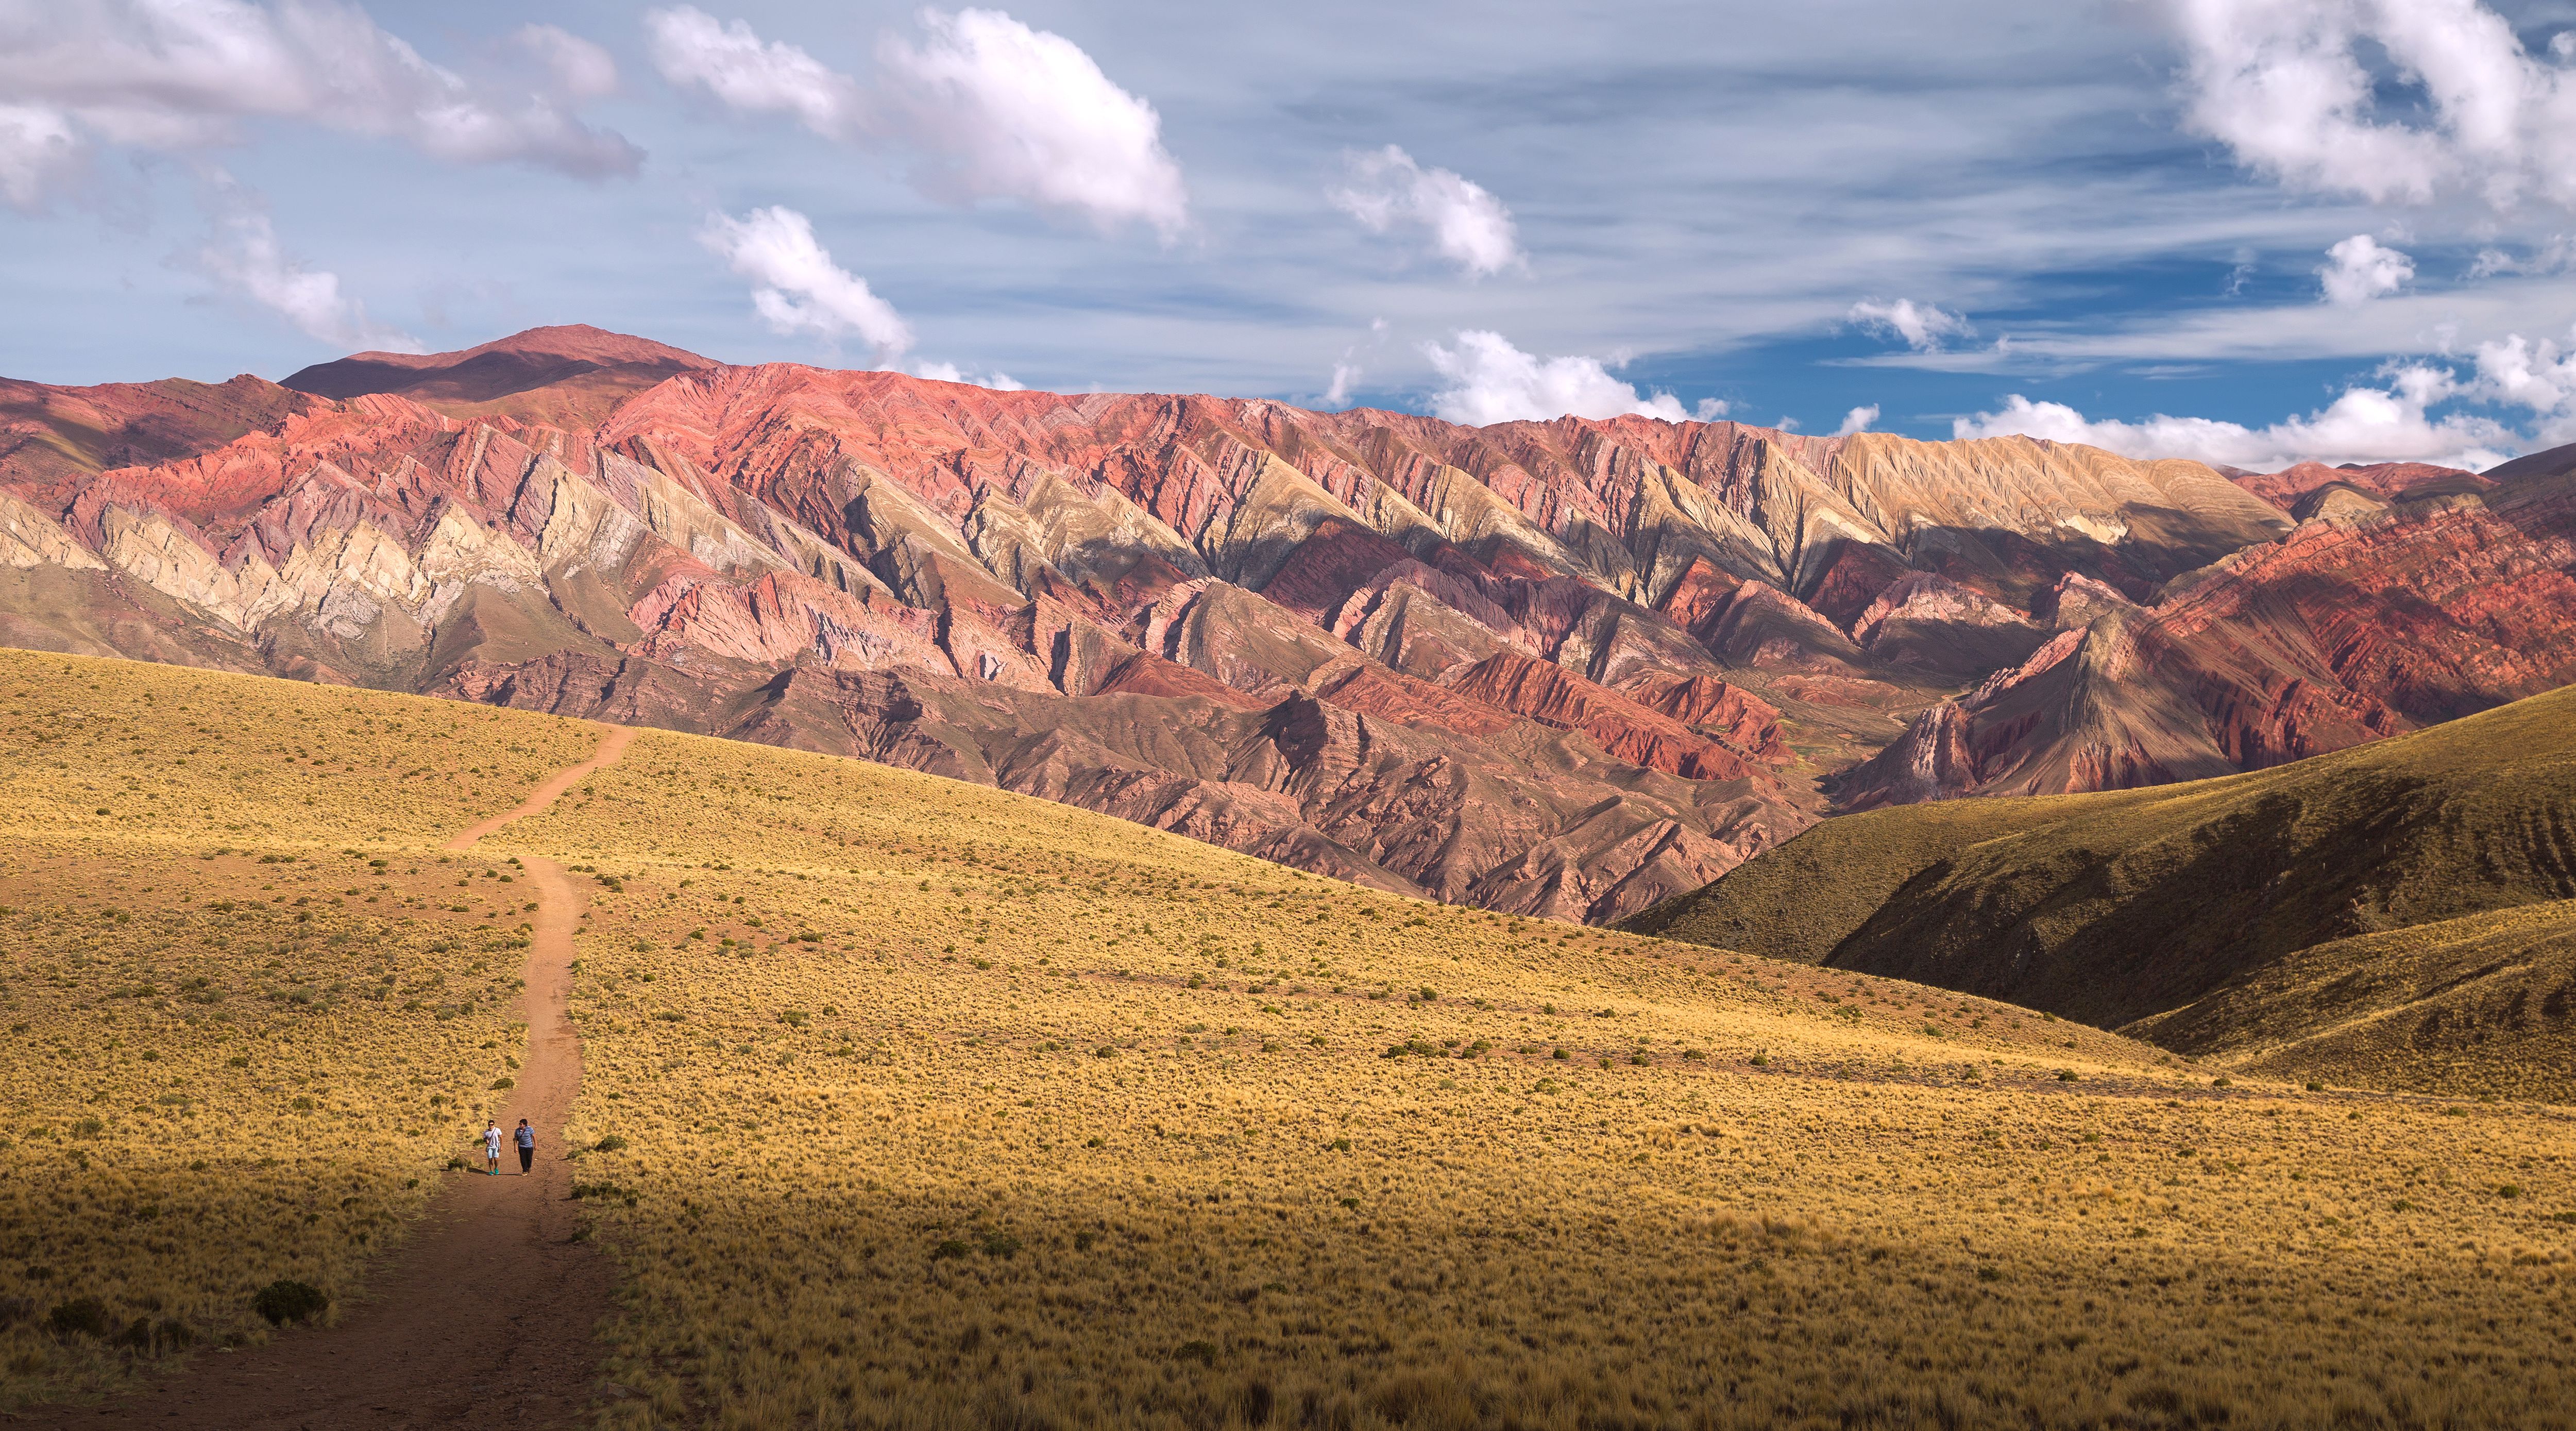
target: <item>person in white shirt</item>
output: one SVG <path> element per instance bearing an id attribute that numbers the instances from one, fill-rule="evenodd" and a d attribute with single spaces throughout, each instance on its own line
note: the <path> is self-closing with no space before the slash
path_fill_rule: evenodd
<path id="1" fill-rule="evenodd" d="M 483 1137 L 488 1175 L 499 1176 L 503 1135 L 496 1121 L 488 1125 Z"/>

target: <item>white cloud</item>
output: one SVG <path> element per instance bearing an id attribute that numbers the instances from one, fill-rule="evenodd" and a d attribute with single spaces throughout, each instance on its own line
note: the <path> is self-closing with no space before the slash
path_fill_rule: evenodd
<path id="1" fill-rule="evenodd" d="M 2479 344 L 2474 356 L 2474 377 L 2465 390 L 2476 400 L 2526 407 L 2540 420 L 2535 434 L 2541 447 L 2576 442 L 2576 330 L 2565 344 L 2547 339 L 2531 341 L 2519 334 Z"/>
<path id="2" fill-rule="evenodd" d="M 880 363 L 888 362 L 912 346 L 913 333 L 893 307 L 870 291 L 864 280 L 837 265 L 818 240 L 806 215 L 780 205 L 753 210 L 739 221 L 721 213 L 710 215 L 700 241 L 727 261 L 733 271 L 754 281 L 753 308 L 779 334 L 810 331 L 829 339 L 852 334 L 873 348 Z"/>
<path id="3" fill-rule="evenodd" d="M 1881 412 L 1880 406 L 1872 405 L 1852 407 L 1833 436 L 1845 437 L 1869 430 L 1879 417 Z"/>
<path id="4" fill-rule="evenodd" d="M 787 113 L 817 134 L 836 139 L 852 138 L 860 127 L 861 95 L 855 83 L 825 66 L 801 48 L 781 42 L 763 42 L 746 21 L 736 20 L 728 27 L 692 6 L 647 12 L 644 23 L 649 51 L 659 73 L 675 87 L 702 89 L 724 105 L 740 113 Z"/>
<path id="5" fill-rule="evenodd" d="M 523 26 L 513 38 L 545 64 L 558 88 L 568 97 L 585 100 L 601 98 L 616 92 L 619 78 L 613 58 L 602 46 L 552 25 L 534 24 Z"/>
<path id="6" fill-rule="evenodd" d="M 2328 251 L 2329 263 L 2317 270 L 2325 299 L 2350 308 L 2397 291 L 2415 278 L 2415 269 L 2410 255 L 2382 246 L 2370 235 L 2355 235 L 2336 243 Z"/>
<path id="7" fill-rule="evenodd" d="M 645 24 L 656 67 L 676 86 L 703 91 L 739 113 L 786 113 L 824 137 L 908 153 L 913 186 L 935 200 L 963 206 L 987 199 L 1007 199 L 1082 219 L 1105 231 L 1141 221 L 1170 243 L 1188 224 L 1188 202 L 1179 166 L 1161 144 L 1159 115 L 1147 101 L 1117 86 L 1076 43 L 993 10 L 922 11 L 925 40 L 919 46 L 889 33 L 878 43 L 876 83 L 868 90 L 791 44 L 764 41 L 742 20 L 727 26 L 691 6 L 648 12 Z"/>
<path id="8" fill-rule="evenodd" d="M 1453 348 L 1430 342 L 1422 347 L 1426 357 L 1448 385 L 1431 395 L 1434 416 L 1473 427 L 1511 420 L 1546 420 L 1568 415 L 1595 419 L 1637 414 L 1678 422 L 1690 418 L 1676 397 L 1663 392 L 1641 399 L 1634 386 L 1611 375 L 1601 359 L 1585 356 L 1538 357 L 1518 350 L 1497 332 L 1472 330 L 1457 332 Z"/>
<path id="9" fill-rule="evenodd" d="M 2387 387 L 2351 387 L 2325 409 L 2258 428 L 2211 419 L 2157 415 L 2139 423 L 2089 419 L 2071 406 L 2010 395 L 2001 410 L 1954 419 L 1954 437 L 1962 440 L 2017 434 L 2059 442 L 2089 445 L 2137 458 L 2188 458 L 2211 464 L 2270 471 L 2309 459 L 2333 465 L 2347 462 L 2422 461 L 2475 469 L 2494 464 L 2520 445 L 2515 434 L 2493 419 L 2463 414 L 2432 418 L 2426 409 L 2465 394 L 2452 373 L 2433 366 L 2408 366 L 2387 374 Z"/>
<path id="10" fill-rule="evenodd" d="M 1114 84 L 1082 48 L 1058 34 L 1035 30 L 999 11 L 967 9 L 952 17 L 926 10 L 921 17 L 929 42 L 917 48 L 891 34 L 879 42 L 882 92 L 877 96 L 876 123 L 921 156 L 912 179 L 925 193 L 954 203 L 1004 197 L 1083 217 L 1106 231 L 1130 221 L 1144 221 L 1169 243 L 1188 225 L 1187 199 L 1179 167 L 1160 143 L 1160 118 L 1149 103 Z"/>
<path id="11" fill-rule="evenodd" d="M 0 103 L 15 119 L 0 127 L 0 187 L 22 208 L 61 188 L 81 138 L 178 153 L 237 143 L 248 120 L 278 119 L 401 142 L 433 157 L 457 163 L 524 162 L 592 179 L 637 172 L 643 154 L 621 135 L 588 127 L 572 111 L 599 81 L 605 54 L 561 31 L 535 41 L 550 61 L 543 86 L 506 91 L 433 64 L 346 0 L 108 0 L 85 4 L 0 0 Z"/>
<path id="12" fill-rule="evenodd" d="M 998 369 L 980 374 L 968 372 L 952 362 L 940 361 L 918 361 L 911 368 L 913 376 L 936 381 L 968 384 L 996 391 L 1022 391 L 1026 386 Z"/>
<path id="13" fill-rule="evenodd" d="M 1328 199 L 1373 232 L 1386 233 L 1399 221 L 1428 228 L 1436 251 L 1474 278 L 1528 265 L 1508 209 L 1489 191 L 1448 169 L 1424 169 L 1404 149 L 1390 144 L 1382 150 L 1344 154 L 1348 185 L 1327 190 Z"/>
<path id="14" fill-rule="evenodd" d="M 1729 405 L 1726 401 L 1712 396 L 1702 398 L 1694 407 L 1691 415 L 1694 420 L 1705 422 L 1713 422 L 1725 417 L 1729 410 Z"/>
<path id="15" fill-rule="evenodd" d="M 38 106 L 0 105 L 0 201 L 30 212 L 42 207 L 49 196 L 60 191 L 85 162 L 85 147 L 73 130 L 69 117 L 59 111 Z"/>
<path id="16" fill-rule="evenodd" d="M 1324 407 L 1338 409 L 1348 403 L 1363 372 L 1359 366 L 1346 362 L 1338 362 L 1333 365 L 1330 384 L 1322 399 Z"/>
<path id="17" fill-rule="evenodd" d="M 1867 300 L 1852 305 L 1846 318 L 1872 331 L 1896 335 L 1918 352 L 1938 351 L 1947 336 L 1972 336 L 1975 330 L 1962 315 L 1931 305 L 1918 305 L 1909 299 L 1890 301 Z"/>
<path id="18" fill-rule="evenodd" d="M 2506 19 L 2476 0 L 2165 0 L 2188 53 L 2183 78 L 2190 127 L 2229 146 L 2241 163 L 2297 187 L 2414 204 L 2460 194 L 2505 210 L 2530 196 L 2576 207 L 2576 74 L 2528 55 Z M 2401 85 L 2403 108 L 2421 110 L 2419 123 L 2383 116 L 2378 100 Z M 2390 72 L 2374 75 L 2368 57 L 2383 54 Z"/>
<path id="19" fill-rule="evenodd" d="M 197 269 L 244 298 L 277 312 L 309 336 L 342 347 L 418 353 L 426 350 L 419 340 L 400 331 L 375 325 L 368 319 L 363 304 L 343 293 L 336 274 L 308 268 L 284 253 L 269 216 L 248 207 L 238 191 L 225 190 L 232 211 L 217 219 L 217 237 L 193 256 Z"/>

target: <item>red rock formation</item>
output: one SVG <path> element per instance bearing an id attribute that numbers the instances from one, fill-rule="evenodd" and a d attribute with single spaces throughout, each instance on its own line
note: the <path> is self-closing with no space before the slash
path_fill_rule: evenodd
<path id="1" fill-rule="evenodd" d="M 621 400 L 676 373 L 714 367 L 714 361 L 662 344 L 580 324 L 533 329 L 467 350 L 435 354 L 407 354 L 372 351 L 306 367 L 283 380 L 284 387 L 330 400 L 373 394 L 396 394 L 450 414 L 504 416 L 586 427 L 605 417 Z"/>
<path id="2" fill-rule="evenodd" d="M 2550 539 L 2495 510 L 2413 501 L 2298 528 L 2209 469 L 2017 439 L 1948 445 L 1631 418 L 1460 427 L 1417 416 L 1186 396 L 1013 392 L 784 364 L 737 368 L 594 329 L 545 329 L 451 355 L 361 355 L 273 384 L 8 391 L 18 447 L 0 451 L 0 638 L 424 690 L 835 750 L 1083 804 L 1322 871 L 1517 910 L 1611 919 L 1706 880 L 1820 815 L 1818 752 L 1874 752 L 1939 695 L 1986 678 L 1889 755 L 1904 778 L 1854 777 L 1855 798 L 2132 781 L 2270 760 L 2476 705 L 2552 666 Z"/>
<path id="3" fill-rule="evenodd" d="M 2481 490 L 2494 484 L 2465 470 L 2429 464 L 2406 462 L 2331 466 L 2307 460 L 2269 474 L 2227 470 L 2227 476 L 2245 490 L 2286 512 L 2295 512 L 2306 498 L 2329 486 L 2339 484 L 2380 499 L 2390 499 L 2424 488 L 2458 491 Z"/>
<path id="4" fill-rule="evenodd" d="M 2070 627 L 2017 667 L 1997 672 L 1964 697 L 1920 717 L 1902 740 L 1841 779 L 1838 797 L 1848 808 L 1975 793 L 2034 794 L 2130 787 L 2271 766 L 2400 733 L 2576 681 L 2576 477 L 2559 476 L 2401 506 L 2362 521 L 2310 521 L 2281 542 L 2252 548 L 2170 585 L 2162 601 L 2147 609 L 2067 583 L 2058 617 Z"/>

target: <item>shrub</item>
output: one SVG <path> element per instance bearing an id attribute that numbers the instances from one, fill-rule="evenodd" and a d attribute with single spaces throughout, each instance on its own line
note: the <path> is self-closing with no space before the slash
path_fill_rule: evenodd
<path id="1" fill-rule="evenodd" d="M 971 1254 L 972 1249 L 968 1243 L 960 1239 L 951 1239 L 942 1240 L 931 1252 L 930 1259 L 934 1262 L 944 1260 L 962 1260 Z"/>
<path id="2" fill-rule="evenodd" d="M 47 1318 L 47 1327 L 58 1336 L 84 1335 L 94 1338 L 105 1338 L 111 1330 L 111 1321 L 105 1303 L 97 1297 L 81 1297 L 59 1303 L 52 1308 Z"/>
<path id="3" fill-rule="evenodd" d="M 1208 1367 L 1213 1367 L 1216 1359 L 1216 1347 L 1206 1340 L 1193 1340 L 1184 1343 L 1175 1350 L 1174 1355 L 1176 1360 L 1195 1360 Z"/>
<path id="4" fill-rule="evenodd" d="M 597 1139 L 591 1146 L 593 1152 L 613 1153 L 622 1150 L 628 1146 L 627 1140 L 622 1135 L 610 1134 Z"/>
<path id="5" fill-rule="evenodd" d="M 252 1309 L 274 1326 L 309 1320 L 328 1308 L 329 1298 L 321 1290 L 299 1280 L 279 1279 L 262 1288 L 252 1299 Z"/>

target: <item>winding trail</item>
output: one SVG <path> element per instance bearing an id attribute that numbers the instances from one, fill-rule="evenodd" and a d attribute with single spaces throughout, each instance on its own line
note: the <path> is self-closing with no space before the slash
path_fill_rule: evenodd
<path id="1" fill-rule="evenodd" d="M 367 1278 L 365 1293 L 331 1329 L 288 1333 L 248 1353 L 199 1353 L 185 1370 L 143 1396 L 96 1410 L 56 1410 L 53 1425 L 253 1428 L 293 1431 L 498 1424 L 514 1428 L 570 1425 L 582 1418 L 602 1356 L 594 1330 L 611 1309 L 611 1270 L 590 1244 L 571 1240 L 576 1225 L 562 1135 L 582 1076 L 580 1042 L 566 1015 L 583 898 L 559 865 L 540 857 L 520 856 L 539 898 L 526 966 L 522 1010 L 530 1031 L 527 1053 L 499 1122 L 506 1132 L 523 1116 L 539 1131 L 535 1172 L 522 1178 L 506 1147 L 502 1178 L 450 1173 L 411 1237 Z M 443 846 L 459 852 L 515 820 L 542 812 L 586 774 L 619 759 L 638 732 L 612 726 L 591 757 L 554 775 L 517 808 L 477 824 Z"/>

